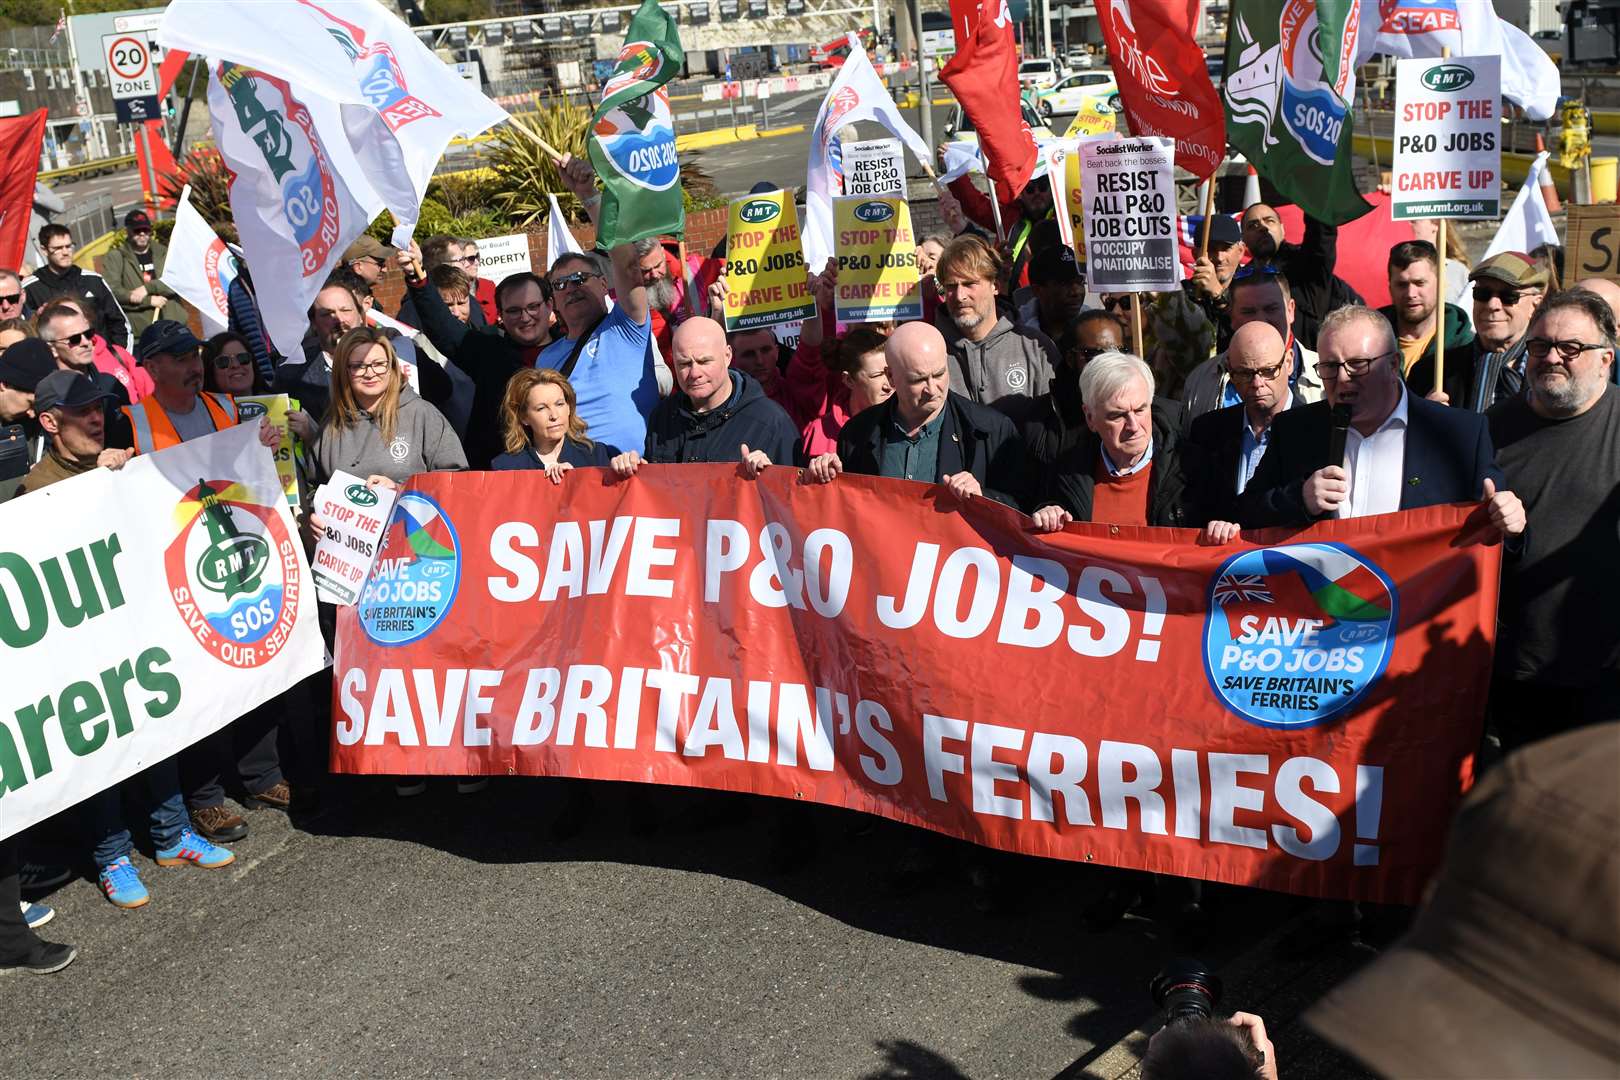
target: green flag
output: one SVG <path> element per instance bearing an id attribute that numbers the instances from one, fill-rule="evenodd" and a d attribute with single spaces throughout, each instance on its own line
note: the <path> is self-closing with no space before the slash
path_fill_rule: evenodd
<path id="1" fill-rule="evenodd" d="M 603 83 L 601 101 L 593 116 L 588 145 L 590 159 L 604 185 L 599 221 L 597 247 L 606 249 L 642 238 L 684 232 L 684 207 L 672 112 L 665 86 L 679 71 L 685 59 L 673 16 L 653 0 L 645 0 L 633 17 L 613 74 Z"/>
<path id="2" fill-rule="evenodd" d="M 1352 220 L 1372 209 L 1358 194 L 1352 173 L 1352 116 L 1350 105 L 1354 91 L 1354 63 L 1360 31 L 1358 0 L 1234 0 L 1231 6 L 1226 45 L 1226 74 L 1222 91 L 1227 121 L 1227 139 L 1283 194 L 1316 219 L 1336 225 Z"/>

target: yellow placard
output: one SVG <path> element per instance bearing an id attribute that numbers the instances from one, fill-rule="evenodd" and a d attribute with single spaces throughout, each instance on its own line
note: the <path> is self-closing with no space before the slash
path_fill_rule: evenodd
<path id="1" fill-rule="evenodd" d="M 1105 98 L 1096 98 L 1087 101 L 1075 115 L 1065 134 L 1065 138 L 1076 138 L 1110 134 L 1116 131 L 1116 114 L 1105 106 Z"/>
<path id="2" fill-rule="evenodd" d="M 757 329 L 798 322 L 816 316 L 816 305 L 807 280 L 795 207 L 790 193 L 781 190 L 737 199 L 730 203 L 727 242 L 725 325 L 727 331 Z"/>
<path id="3" fill-rule="evenodd" d="M 235 400 L 238 408 L 239 421 L 248 422 L 260 417 L 267 417 L 270 424 L 281 431 L 281 441 L 275 454 L 276 468 L 290 507 L 296 508 L 301 504 L 295 460 L 297 439 L 291 429 L 287 413 L 296 407 L 287 394 L 237 396 Z"/>
<path id="4" fill-rule="evenodd" d="M 901 198 L 840 197 L 834 200 L 834 228 L 838 265 L 838 278 L 835 293 L 836 318 L 846 323 L 917 320 L 922 318 L 922 299 L 916 259 L 916 244 L 907 202 Z"/>
<path id="5" fill-rule="evenodd" d="M 1084 202 L 1081 187 L 1081 161 L 1077 142 L 1066 145 L 1062 171 L 1061 198 L 1059 222 L 1062 238 L 1071 248 L 1079 264 L 1085 266 L 1086 259 L 1084 221 Z"/>

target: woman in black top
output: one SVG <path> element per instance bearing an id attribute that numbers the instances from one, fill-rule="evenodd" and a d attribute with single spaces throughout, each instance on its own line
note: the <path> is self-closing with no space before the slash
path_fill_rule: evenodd
<path id="1" fill-rule="evenodd" d="M 609 444 L 594 442 L 586 436 L 586 424 L 577 414 L 575 393 L 570 383 L 554 369 L 523 368 L 508 381 L 500 411 L 506 451 L 491 461 L 492 470 L 542 469 L 553 483 L 560 483 L 564 473 L 576 467 L 607 466 L 619 450 Z"/>

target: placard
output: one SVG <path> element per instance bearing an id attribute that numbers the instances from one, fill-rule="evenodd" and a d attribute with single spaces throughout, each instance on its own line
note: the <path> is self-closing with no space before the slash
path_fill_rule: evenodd
<path id="1" fill-rule="evenodd" d="M 295 508 L 301 504 L 296 461 L 301 447 L 288 419 L 288 412 L 298 408 L 298 403 L 285 394 L 266 395 L 247 395 L 235 397 L 239 422 L 245 422 L 257 417 L 265 417 L 271 426 L 279 430 L 282 436 L 275 452 L 276 469 L 289 506 Z"/>
<path id="2" fill-rule="evenodd" d="M 1083 141 L 1079 144 L 1080 188 L 1082 198 L 1088 285 L 1095 291 L 1117 293 L 1179 289 L 1180 271 L 1177 254 L 1177 211 L 1174 181 L 1174 142 L 1163 138 L 1101 139 Z"/>
<path id="3" fill-rule="evenodd" d="M 729 207 L 727 243 L 725 326 L 728 332 L 797 323 L 816 315 L 816 304 L 808 284 L 795 206 L 789 192 L 779 190 L 734 200 Z"/>
<path id="4" fill-rule="evenodd" d="M 906 175 L 902 145 L 898 139 L 881 139 L 848 143 L 843 147 L 844 191 L 847 196 L 875 197 L 904 196 Z"/>
<path id="5" fill-rule="evenodd" d="M 521 233 L 495 237 L 479 238 L 477 242 L 480 259 L 478 276 L 486 278 L 497 283 L 514 273 L 523 272 L 534 272 L 527 234 Z"/>
<path id="6" fill-rule="evenodd" d="M 1500 163 L 1501 93 L 1499 56 L 1435 58 L 1397 60 L 1391 214 L 1395 220 L 1421 218 L 1498 219 L 1500 212 L 1501 174 Z"/>
<path id="7" fill-rule="evenodd" d="M 368 485 L 365 479 L 339 470 L 312 495 L 313 511 L 326 522 L 324 531 L 318 543 L 312 565 L 318 595 L 321 600 L 341 606 L 353 605 L 359 598 L 361 587 L 370 573 L 395 496 L 393 491 Z"/>
<path id="8" fill-rule="evenodd" d="M 1599 277 L 1620 282 L 1620 204 L 1609 203 L 1592 205 L 1572 204 L 1568 206 L 1566 279 L 1572 281 L 1590 277 Z"/>
<path id="9" fill-rule="evenodd" d="M 917 320 L 922 318 L 922 302 L 913 231 L 907 202 L 901 198 L 867 198 L 844 196 L 834 199 L 834 229 L 837 240 L 838 279 L 835 294 L 836 320 L 847 323 Z"/>

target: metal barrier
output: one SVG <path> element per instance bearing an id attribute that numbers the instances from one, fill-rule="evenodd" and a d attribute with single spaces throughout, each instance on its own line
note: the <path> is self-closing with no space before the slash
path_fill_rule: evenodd
<path id="1" fill-rule="evenodd" d="M 134 154 L 90 160 L 66 167 L 38 172 L 38 179 L 42 181 L 61 180 L 70 180 L 112 172 L 127 166 L 132 166 L 137 162 Z"/>
<path id="2" fill-rule="evenodd" d="M 66 226 L 70 231 L 77 246 L 85 247 L 97 238 L 119 227 L 115 214 L 112 196 L 107 193 L 83 198 L 74 198 L 69 202 L 66 210 L 53 218 L 53 223 Z"/>

